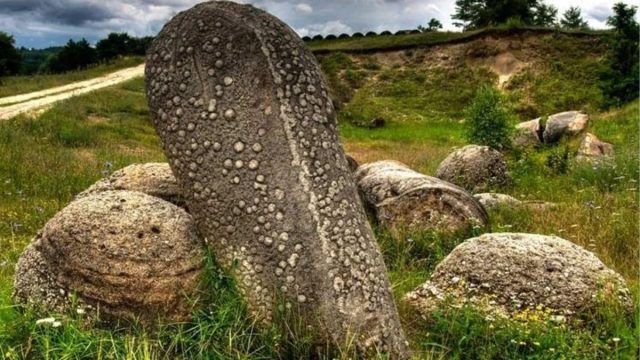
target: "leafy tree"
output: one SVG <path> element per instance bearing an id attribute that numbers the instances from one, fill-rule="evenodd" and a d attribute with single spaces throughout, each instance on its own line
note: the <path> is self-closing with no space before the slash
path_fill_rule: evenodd
<path id="1" fill-rule="evenodd" d="M 539 24 L 546 25 L 550 17 L 555 18 L 554 8 L 545 4 L 540 0 L 456 0 L 456 8 L 452 18 L 460 21 L 453 24 L 457 26 L 463 26 L 465 30 L 476 29 L 489 26 L 494 26 L 506 23 L 510 19 L 517 18 L 525 25 L 534 25 Z"/>
<path id="2" fill-rule="evenodd" d="M 582 17 L 580 8 L 571 6 L 568 10 L 563 13 L 563 17 L 560 21 L 561 26 L 566 29 L 584 29 L 588 28 L 588 24 Z"/>
<path id="3" fill-rule="evenodd" d="M 96 44 L 96 48 L 98 55 L 101 60 L 110 60 L 120 56 L 132 53 L 135 46 L 132 38 L 126 33 L 110 33 L 106 38 L 101 40 Z"/>
<path id="4" fill-rule="evenodd" d="M 639 63 L 640 62 L 639 55 L 640 48 L 639 39 L 640 28 L 638 23 L 635 19 L 637 7 L 624 4 L 625 3 L 616 3 L 613 8 L 614 15 L 608 18 L 607 24 L 614 28 L 614 35 L 612 39 L 611 50 L 611 55 L 609 59 L 609 68 L 601 74 L 603 91 L 608 99 L 608 105 L 618 105 L 632 100 L 638 98 L 639 92 L 639 87 L 638 80 L 640 76 Z"/>
<path id="5" fill-rule="evenodd" d="M 0 32 L 0 77 L 3 76 L 16 74 L 20 68 L 22 59 L 19 53 L 14 46 L 15 42 L 14 37 L 4 32 Z"/>
<path id="6" fill-rule="evenodd" d="M 470 142 L 476 144 L 489 146 L 498 150 L 503 150 L 511 147 L 511 137 L 513 130 L 512 120 L 513 116 L 507 106 L 500 92 L 492 86 L 483 86 L 477 93 L 473 100 L 471 105 L 466 111 L 468 126 L 467 133 L 467 137 Z"/>
<path id="7" fill-rule="evenodd" d="M 83 39 L 77 42 L 70 40 L 60 52 L 55 55 L 52 55 L 47 61 L 47 70 L 51 72 L 57 73 L 71 71 L 81 69 L 97 62 L 97 57 L 96 50 L 90 46 L 87 40 Z"/>
<path id="8" fill-rule="evenodd" d="M 432 18 L 427 25 L 427 27 L 419 26 L 418 29 L 422 32 L 435 32 L 443 28 L 442 23 L 438 20 L 434 18 Z"/>
<path id="9" fill-rule="evenodd" d="M 542 3 L 539 3 L 535 10 L 534 20 L 533 25 L 547 27 L 551 27 L 555 25 L 557 20 L 556 21 L 558 10 L 555 6 Z"/>

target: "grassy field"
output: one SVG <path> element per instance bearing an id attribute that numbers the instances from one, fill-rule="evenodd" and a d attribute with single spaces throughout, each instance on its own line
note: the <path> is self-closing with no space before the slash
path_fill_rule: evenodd
<path id="1" fill-rule="evenodd" d="M 4 97 L 37 91 L 64 85 L 71 83 L 90 79 L 104 75 L 121 69 L 138 65 L 144 62 L 143 57 L 124 57 L 107 64 L 94 65 L 82 71 L 70 72 L 61 74 L 43 75 L 17 76 L 3 77 L 0 81 L 0 97 Z"/>
<path id="2" fill-rule="evenodd" d="M 0 337 L 0 355 L 8 359 L 34 358 L 39 359 L 173 359 L 177 358 L 238 359 L 309 358 L 315 350 L 304 335 L 291 333 L 284 324 L 285 316 L 270 329 L 259 329 L 249 317 L 232 280 L 219 271 L 210 257 L 207 278 L 207 306 L 188 323 L 167 325 L 152 333 L 135 326 L 110 331 L 89 328 L 78 314 L 55 315 L 63 321 L 60 328 L 36 326 L 37 315 L 14 307 L 11 301 L 14 266 L 20 253 L 37 231 L 78 193 L 108 173 L 131 163 L 164 160 L 146 108 L 142 79 L 62 102 L 37 118 L 20 117 L 0 124 Z M 569 162 L 566 172 L 547 166 L 547 159 L 565 150 L 575 152 L 575 141 L 552 147 L 507 154 L 515 182 L 509 188 L 495 189 L 519 198 L 556 202 L 557 208 L 542 211 L 501 209 L 491 212 L 491 231 L 555 234 L 585 247 L 626 278 L 637 302 L 639 293 L 638 244 L 638 163 L 640 103 L 636 101 L 624 107 L 604 112 L 591 110 L 591 132 L 616 146 L 616 164 L 598 168 Z M 622 316 L 614 307 L 604 307 L 589 321 L 576 328 L 539 319 L 512 321 L 491 318 L 474 309 L 444 307 L 426 322 L 401 302 L 401 296 L 426 280 L 438 262 L 470 234 L 411 233 L 393 237 L 382 229 L 376 229 L 399 305 L 402 321 L 418 359 L 632 359 L 638 351 L 638 307 L 632 319 Z M 397 159 L 429 175 L 454 147 L 465 145 L 463 111 L 479 85 L 495 81 L 495 75 L 486 69 L 469 66 L 453 71 L 380 64 L 335 54 L 322 59 L 323 66 L 333 86 L 341 85 L 349 100 L 340 107 L 341 134 L 346 151 L 362 162 L 384 159 Z M 515 108 L 526 99 L 534 111 L 545 113 L 562 109 L 576 93 L 557 92 L 545 93 L 537 88 L 552 81 L 585 81 L 561 76 L 565 68 L 588 67 L 591 60 L 576 62 L 559 61 L 561 70 L 541 69 L 504 91 Z M 600 95 L 590 86 L 577 103 L 586 109 L 596 109 Z M 373 116 L 385 117 L 386 126 L 370 130 L 360 126 Z M 556 105 L 548 106 L 546 98 L 557 97 Z"/>

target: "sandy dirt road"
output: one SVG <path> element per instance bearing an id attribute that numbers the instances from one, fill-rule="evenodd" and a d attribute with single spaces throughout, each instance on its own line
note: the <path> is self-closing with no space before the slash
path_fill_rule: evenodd
<path id="1" fill-rule="evenodd" d="M 73 83 L 62 86 L 40 91 L 8 97 L 0 98 L 0 120 L 4 120 L 9 119 L 23 113 L 35 112 L 48 107 L 55 103 L 72 97 L 117 84 L 144 75 L 144 63 L 135 67 L 123 69 L 97 78 Z"/>

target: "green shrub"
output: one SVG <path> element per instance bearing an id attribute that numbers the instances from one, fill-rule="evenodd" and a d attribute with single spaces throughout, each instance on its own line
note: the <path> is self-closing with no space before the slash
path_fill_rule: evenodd
<path id="1" fill-rule="evenodd" d="M 566 174 L 569 169 L 569 154 L 570 152 L 568 147 L 564 146 L 553 150 L 548 156 L 546 160 L 546 165 L 549 170 L 555 175 Z"/>
<path id="2" fill-rule="evenodd" d="M 468 132 L 468 140 L 472 143 L 480 145 L 486 145 L 499 150 L 510 148 L 511 144 L 511 135 L 513 131 L 513 125 L 511 120 L 513 116 L 510 110 L 506 105 L 502 96 L 498 90 L 491 86 L 483 86 L 477 93 L 470 106 L 467 110 Z"/>

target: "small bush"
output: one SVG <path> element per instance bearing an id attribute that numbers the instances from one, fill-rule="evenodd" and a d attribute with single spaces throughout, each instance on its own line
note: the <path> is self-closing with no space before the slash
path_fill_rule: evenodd
<path id="1" fill-rule="evenodd" d="M 554 149 L 548 156 L 546 160 L 546 165 L 549 170 L 555 175 L 566 174 L 569 169 L 569 154 L 570 152 L 568 147 L 565 146 L 560 148 Z"/>
<path id="2" fill-rule="evenodd" d="M 468 140 L 472 143 L 480 145 L 486 145 L 498 150 L 507 149 L 511 147 L 511 135 L 513 131 L 513 125 L 511 120 L 513 116 L 511 112 L 507 107 L 499 91 L 493 87 L 485 85 L 479 90 L 467 111 L 468 131 Z"/>

